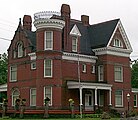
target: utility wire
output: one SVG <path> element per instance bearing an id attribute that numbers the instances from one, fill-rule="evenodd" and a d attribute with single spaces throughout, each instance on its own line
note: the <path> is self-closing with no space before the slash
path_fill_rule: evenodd
<path id="1" fill-rule="evenodd" d="M 7 41 L 12 41 L 9 39 L 0 37 L 0 39 Z"/>

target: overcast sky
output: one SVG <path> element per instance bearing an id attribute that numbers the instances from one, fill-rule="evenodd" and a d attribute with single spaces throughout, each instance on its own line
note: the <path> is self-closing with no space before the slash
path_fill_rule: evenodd
<path id="1" fill-rule="evenodd" d="M 88 15 L 90 19 L 90 24 L 93 24 L 110 20 L 118 18 L 120 18 L 127 35 L 131 44 L 133 49 L 133 53 L 131 54 L 131 58 L 133 59 L 137 59 L 138 57 L 138 6 L 138 0 L 1 0 L 0 7 L 0 54 L 1 54 L 8 51 L 7 50 L 10 44 L 10 40 L 13 38 L 15 31 L 17 28 L 19 22 L 19 18 L 23 18 L 24 15 L 31 15 L 33 19 L 33 17 L 34 13 L 42 11 L 55 11 L 60 12 L 61 5 L 64 4 L 69 4 L 71 9 L 71 18 L 80 20 L 82 14 Z M 35 30 L 34 26 L 32 30 Z"/>

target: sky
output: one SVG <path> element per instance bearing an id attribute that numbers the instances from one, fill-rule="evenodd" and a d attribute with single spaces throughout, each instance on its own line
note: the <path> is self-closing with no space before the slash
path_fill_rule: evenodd
<path id="1" fill-rule="evenodd" d="M 55 11 L 60 12 L 61 6 L 62 4 L 66 4 L 70 5 L 71 11 L 71 18 L 80 20 L 81 19 L 81 15 L 88 15 L 89 17 L 89 21 L 91 25 L 94 24 L 119 18 L 120 18 L 126 33 L 133 49 L 133 51 L 131 55 L 131 59 L 135 60 L 138 59 L 138 21 L 138 0 L 1 0 L 0 9 L 0 54 L 4 53 L 5 51 L 7 54 L 7 50 L 9 46 L 17 28 L 18 27 L 19 19 L 20 18 L 22 19 L 24 15 L 31 15 L 32 17 L 33 22 L 34 20 L 34 13 L 40 12 L 43 11 Z M 35 31 L 36 30 L 34 26 L 33 27 L 33 31 Z"/>

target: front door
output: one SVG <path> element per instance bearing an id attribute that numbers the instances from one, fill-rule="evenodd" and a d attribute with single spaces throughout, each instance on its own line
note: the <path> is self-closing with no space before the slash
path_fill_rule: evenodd
<path id="1" fill-rule="evenodd" d="M 85 94 L 85 110 L 88 111 L 93 111 L 94 109 L 93 95 L 92 93 L 90 94 Z"/>

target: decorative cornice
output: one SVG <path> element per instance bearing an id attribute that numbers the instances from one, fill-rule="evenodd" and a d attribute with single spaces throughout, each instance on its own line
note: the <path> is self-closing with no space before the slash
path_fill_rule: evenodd
<path id="1" fill-rule="evenodd" d="M 90 83 L 84 82 L 79 82 L 81 83 L 74 81 L 68 81 L 67 84 L 68 88 L 71 89 L 75 89 L 81 87 L 83 90 L 83 88 L 90 89 L 100 89 L 107 90 L 111 90 L 112 85 L 110 84 L 94 83 L 92 83 L 88 82 Z"/>
<path id="2" fill-rule="evenodd" d="M 63 20 L 55 19 L 36 19 L 34 22 L 34 27 L 35 25 L 36 29 L 45 28 L 52 28 L 63 29 L 64 25 L 65 27 L 65 22 Z"/>
<path id="3" fill-rule="evenodd" d="M 36 53 L 35 52 L 27 54 L 30 56 L 30 60 L 36 60 Z"/>
<path id="4" fill-rule="evenodd" d="M 110 47 L 106 47 L 95 49 L 93 49 L 93 52 L 95 52 L 95 55 L 106 55 L 104 54 L 111 55 L 119 56 L 126 57 L 130 57 L 131 50 L 119 48 L 108 46 Z"/>
<path id="5" fill-rule="evenodd" d="M 71 53 L 63 52 L 62 59 L 68 60 L 79 61 L 77 60 L 84 62 L 96 63 L 96 60 L 99 59 L 95 56 L 86 55 Z"/>

